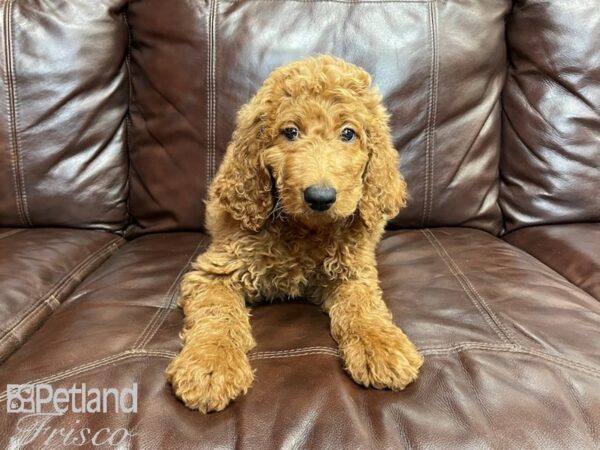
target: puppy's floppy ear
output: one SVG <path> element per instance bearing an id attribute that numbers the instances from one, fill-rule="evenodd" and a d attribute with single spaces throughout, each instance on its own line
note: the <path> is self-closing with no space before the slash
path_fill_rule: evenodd
<path id="1" fill-rule="evenodd" d="M 381 106 L 379 96 L 374 93 L 374 97 L 371 109 L 372 119 L 367 130 L 367 145 L 370 156 L 363 179 L 363 194 L 359 204 L 359 214 L 369 230 L 373 229 L 378 225 L 396 216 L 406 204 L 407 192 L 406 184 L 399 171 L 399 159 L 398 152 L 394 149 L 389 127 L 389 117 L 385 109 Z"/>
<path id="2" fill-rule="evenodd" d="M 259 91 L 256 96 L 240 110 L 238 115 L 237 126 L 218 172 L 211 186 L 210 194 L 211 200 L 216 201 L 236 220 L 240 222 L 242 227 L 248 230 L 257 231 L 263 226 L 272 210 L 271 177 L 268 169 L 262 161 L 262 150 L 269 144 L 264 127 L 269 108 L 269 103 L 265 98 L 264 92 Z"/>

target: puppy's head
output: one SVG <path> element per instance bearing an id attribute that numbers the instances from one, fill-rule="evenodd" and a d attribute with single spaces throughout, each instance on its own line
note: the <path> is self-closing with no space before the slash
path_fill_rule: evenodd
<path id="1" fill-rule="evenodd" d="M 322 226 L 347 219 L 356 212 L 370 230 L 396 215 L 405 202 L 406 186 L 398 170 L 398 156 L 392 145 L 387 116 L 376 90 L 370 88 L 370 76 L 359 67 L 330 56 L 321 56 L 295 62 L 275 70 L 265 82 L 256 95 L 239 113 L 237 128 L 211 192 L 232 216 L 248 229 L 259 230 L 268 219 L 277 220 L 281 217 L 313 227 Z"/>

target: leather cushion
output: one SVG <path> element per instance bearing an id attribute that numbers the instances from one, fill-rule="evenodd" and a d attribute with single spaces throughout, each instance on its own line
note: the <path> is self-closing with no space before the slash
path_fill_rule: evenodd
<path id="1" fill-rule="evenodd" d="M 97 267 L 124 242 L 123 238 L 101 231 L 55 229 L 17 229 L 1 228 L 0 233 L 0 320 L 0 361 L 4 359 L 24 342 L 46 319 L 87 275 Z"/>
<path id="2" fill-rule="evenodd" d="M 395 1 L 220 1 L 198 2 L 148 0 L 131 4 L 127 12 L 132 34 L 132 79 L 134 96 L 131 108 L 131 159 L 132 169 L 131 211 L 136 220 L 133 234 L 180 229 L 202 229 L 206 190 L 218 167 L 235 126 L 236 112 L 256 91 L 271 71 L 282 64 L 316 53 L 331 53 L 363 66 L 373 75 L 391 115 L 395 146 L 401 152 L 402 168 L 410 190 L 409 206 L 390 224 L 391 228 L 436 225 L 466 225 L 498 233 L 502 225 L 497 199 L 501 109 L 499 99 L 506 72 L 504 28 L 511 1 L 501 0 Z"/>
<path id="3" fill-rule="evenodd" d="M 600 86 L 600 47 L 597 40 L 600 35 L 600 9 L 597 2 L 574 2 L 570 0 L 522 0 L 516 2 L 507 25 L 509 60 L 508 77 L 502 98 L 504 114 L 502 139 L 501 178 L 501 203 L 508 231 L 525 226 L 558 223 L 600 222 Z"/>
<path id="4" fill-rule="evenodd" d="M 259 345 L 250 355 L 257 377 L 252 389 L 223 412 L 203 416 L 184 407 L 173 395 L 163 372 L 178 348 L 182 314 L 174 305 L 179 277 L 190 261 L 207 244 L 204 235 L 188 233 L 145 236 L 127 244 L 84 283 L 31 340 L 0 367 L 0 383 L 51 382 L 57 387 L 85 382 L 89 386 L 126 386 L 139 382 L 139 410 L 136 414 L 78 415 L 78 426 L 93 429 L 126 427 L 136 434 L 129 443 L 130 448 L 162 447 L 176 441 L 181 447 L 264 447 L 399 448 L 407 446 L 468 448 L 495 447 L 593 448 L 598 436 L 591 424 L 600 421 L 600 395 L 596 388 L 600 378 L 600 304 L 530 255 L 480 230 L 450 229 L 390 232 L 380 246 L 378 260 L 384 294 L 396 320 L 427 357 L 420 378 L 401 393 L 371 390 L 355 385 L 343 371 L 335 345 L 330 336 L 327 317 L 314 306 L 298 303 L 260 306 L 253 309 L 252 326 Z M 16 424 L 20 414 L 0 415 L 1 444 L 17 434 Z M 74 415 L 52 417 L 47 425 L 54 428 L 74 425 Z"/>
<path id="5" fill-rule="evenodd" d="M 115 230 L 127 225 L 128 163 L 126 144 L 126 120 L 129 90 L 127 70 L 128 33 L 125 19 L 121 12 L 126 0 L 52 0 L 6 0 L 0 3 L 0 31 L 3 45 L 0 51 L 0 198 L 0 226 L 27 227 L 61 226 Z"/>
<path id="6" fill-rule="evenodd" d="M 552 225 L 523 228 L 504 236 L 505 240 L 529 253 L 562 275 L 571 282 L 596 298 L 600 300 L 600 223 Z"/>

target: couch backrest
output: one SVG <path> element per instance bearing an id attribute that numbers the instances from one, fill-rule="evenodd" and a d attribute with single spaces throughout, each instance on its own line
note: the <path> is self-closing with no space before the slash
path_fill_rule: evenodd
<path id="1" fill-rule="evenodd" d="M 509 68 L 507 81 L 503 96 L 503 149 L 501 163 L 502 180 L 500 201 L 505 217 L 507 230 L 538 224 L 600 221 L 600 3 L 596 0 L 583 1 L 561 0 L 521 0 L 516 3 L 507 27 L 507 35 L 509 50 Z"/>
<path id="2" fill-rule="evenodd" d="M 392 117 L 393 134 L 411 196 L 407 208 L 390 224 L 391 228 L 430 226 L 470 226 L 497 233 L 523 225 L 600 220 L 600 49 L 596 38 L 600 32 L 600 10 L 594 2 L 510 0 L 276 0 L 95 0 L 0 0 L 0 99 L 0 226 L 63 226 L 120 230 L 133 221 L 129 234 L 202 228 L 207 187 L 215 174 L 235 126 L 236 113 L 275 67 L 310 54 L 331 53 L 363 66 L 373 75 Z"/>
<path id="3" fill-rule="evenodd" d="M 120 229 L 127 224 L 128 164 L 126 148 L 126 118 L 129 88 L 126 61 L 128 35 L 124 17 L 120 12 L 124 6 L 123 0 L 0 0 L 0 184 L 0 226 L 65 226 L 88 228 Z"/>
<path id="4" fill-rule="evenodd" d="M 362 0 L 356 1 L 232 0 L 140 0 L 129 4 L 128 17 L 131 33 L 132 102 L 131 107 L 131 188 L 130 209 L 136 224 L 133 233 L 201 228 L 207 187 L 214 176 L 233 131 L 237 109 L 249 99 L 274 67 L 310 54 L 328 52 L 360 65 L 371 73 L 392 116 L 393 133 L 411 196 L 408 206 L 390 226 L 395 227 L 464 225 L 499 233 L 503 225 L 498 200 L 501 117 L 500 97 L 506 70 L 504 27 L 511 5 L 509 0 Z"/>

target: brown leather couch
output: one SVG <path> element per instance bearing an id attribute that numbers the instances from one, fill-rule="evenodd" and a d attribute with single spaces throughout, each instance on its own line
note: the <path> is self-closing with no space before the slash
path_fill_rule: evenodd
<path id="1" fill-rule="evenodd" d="M 111 0 L 0 0 L 0 352 L 0 448 L 102 447 L 137 448 L 328 448 L 335 449 L 460 448 L 600 449 L 600 7 L 593 0 Z M 251 391 L 222 412 L 205 415 L 186 409 L 172 394 L 163 371 L 178 348 L 182 315 L 176 306 L 179 279 L 193 257 L 205 249 L 208 237 L 202 232 L 205 195 L 234 127 L 235 113 L 274 67 L 312 53 L 332 53 L 363 66 L 372 74 L 391 113 L 394 136 L 411 195 L 408 207 L 391 223 L 378 251 L 381 284 L 396 321 L 416 343 L 426 358 L 419 380 L 402 392 L 368 390 L 354 384 L 344 372 L 324 313 L 302 302 L 256 307 L 252 319 L 258 347 L 250 354 L 257 378 Z M 7 384 L 37 384 L 69 388 L 72 384 L 116 388 L 138 384 L 137 413 L 69 413 L 44 417 L 44 431 L 25 426 L 20 413 L 8 412 Z M 128 430 L 127 438 L 108 441 L 106 431 Z"/>

